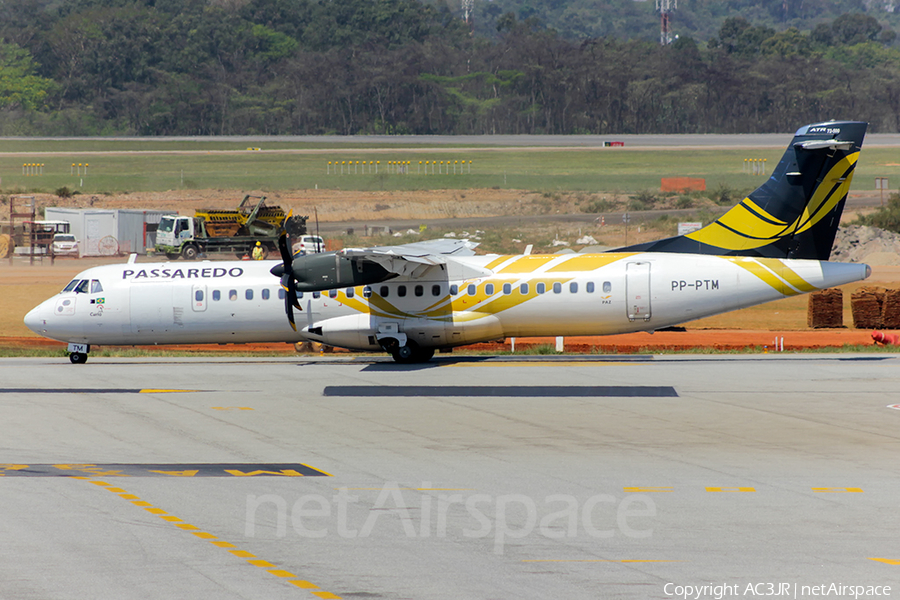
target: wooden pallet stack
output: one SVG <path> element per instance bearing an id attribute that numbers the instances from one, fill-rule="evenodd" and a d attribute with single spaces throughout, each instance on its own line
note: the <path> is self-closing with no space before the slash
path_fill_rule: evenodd
<path id="1" fill-rule="evenodd" d="M 886 294 L 886 290 L 882 288 L 872 287 L 867 286 L 859 289 L 851 295 L 851 305 L 854 327 L 861 329 L 878 329 L 883 328 L 883 312 Z"/>
<path id="2" fill-rule="evenodd" d="M 808 300 L 808 319 L 807 326 L 813 328 L 839 328 L 843 327 L 843 294 L 841 289 L 837 288 L 830 288 L 811 293 Z"/>
<path id="3" fill-rule="evenodd" d="M 900 329 L 900 290 L 885 290 L 884 303 L 882 311 L 882 326 L 886 329 Z"/>

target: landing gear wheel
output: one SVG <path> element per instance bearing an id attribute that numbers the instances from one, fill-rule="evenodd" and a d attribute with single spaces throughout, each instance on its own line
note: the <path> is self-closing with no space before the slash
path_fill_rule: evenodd
<path id="1" fill-rule="evenodd" d="M 72 364 L 83 364 L 87 362 L 88 356 L 86 353 L 72 352 L 69 357 Z"/>
<path id="2" fill-rule="evenodd" d="M 414 356 L 414 351 L 410 344 L 406 344 L 408 345 L 400 346 L 396 351 L 395 359 L 399 362 L 410 362 L 410 359 Z"/>
<path id="3" fill-rule="evenodd" d="M 434 354 L 434 348 L 421 348 L 414 342 L 410 340 L 403 346 L 397 346 L 391 350 L 392 356 L 396 363 L 405 364 L 410 364 L 426 362 L 430 360 Z"/>

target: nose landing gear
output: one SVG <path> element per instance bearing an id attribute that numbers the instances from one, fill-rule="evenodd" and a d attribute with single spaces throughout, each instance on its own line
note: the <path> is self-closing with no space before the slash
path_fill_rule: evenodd
<path id="1" fill-rule="evenodd" d="M 72 364 L 83 364 L 87 362 L 90 345 L 86 344 L 68 343 L 67 350 L 69 353 L 69 359 Z"/>

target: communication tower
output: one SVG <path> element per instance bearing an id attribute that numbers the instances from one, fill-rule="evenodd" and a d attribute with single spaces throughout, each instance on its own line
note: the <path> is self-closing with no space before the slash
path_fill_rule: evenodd
<path id="1" fill-rule="evenodd" d="M 670 25 L 670 20 L 671 14 L 677 7 L 677 0 L 656 0 L 656 10 L 660 12 L 661 16 L 661 22 L 660 41 L 661 45 L 669 45 L 673 40 Z"/>
<path id="2" fill-rule="evenodd" d="M 469 26 L 471 30 L 474 26 L 474 0 L 462 0 L 463 19 Z"/>

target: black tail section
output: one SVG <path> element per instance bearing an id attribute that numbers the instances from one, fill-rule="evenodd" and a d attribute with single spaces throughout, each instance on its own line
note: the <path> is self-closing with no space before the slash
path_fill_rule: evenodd
<path id="1" fill-rule="evenodd" d="M 828 260 L 868 124 L 863 122 L 828 122 L 805 126 L 798 130 L 772 175 L 764 184 L 710 225 L 689 234 L 623 248 L 616 251 L 669 252 L 734 256 Z"/>

